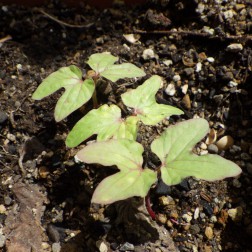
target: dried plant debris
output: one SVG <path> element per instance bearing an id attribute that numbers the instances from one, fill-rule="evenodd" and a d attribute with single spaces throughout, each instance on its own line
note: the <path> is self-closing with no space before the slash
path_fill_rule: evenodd
<path id="1" fill-rule="evenodd" d="M 7 238 L 6 247 L 9 252 L 20 252 L 35 251 L 39 252 L 42 251 L 42 243 L 46 236 L 45 236 L 43 227 L 41 225 L 41 218 L 43 215 L 45 209 L 43 205 L 45 201 L 45 197 L 41 191 L 40 185 L 25 184 L 21 182 L 17 182 L 19 183 L 14 184 L 13 189 L 14 196 L 16 197 L 16 203 L 13 207 L 6 218 L 4 232 Z"/>

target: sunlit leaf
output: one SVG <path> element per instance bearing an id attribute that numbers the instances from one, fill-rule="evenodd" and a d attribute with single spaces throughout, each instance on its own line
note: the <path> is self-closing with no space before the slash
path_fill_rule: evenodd
<path id="1" fill-rule="evenodd" d="M 114 139 L 103 142 L 98 142 L 88 145 L 78 152 L 76 156 L 80 160 L 86 163 L 97 163 L 106 166 L 116 165 L 120 171 L 115 174 L 108 177 L 101 182 L 96 189 L 93 195 L 92 202 L 103 204 L 108 204 L 134 196 L 138 196 L 145 197 L 147 194 L 152 184 L 156 181 L 157 177 L 156 173 L 148 168 L 142 169 L 143 159 L 142 155 L 143 151 L 143 146 L 134 141 L 126 139 Z"/>
<path id="2" fill-rule="evenodd" d="M 155 125 L 163 119 L 172 115 L 178 115 L 183 114 L 183 111 L 175 107 L 167 105 L 156 103 L 155 95 L 162 84 L 162 80 L 160 76 L 154 75 L 137 88 L 129 91 L 121 95 L 123 101 L 125 105 L 134 109 L 134 112 L 137 116 L 144 124 L 149 125 Z"/>
<path id="3" fill-rule="evenodd" d="M 97 141 L 103 141 L 112 138 L 125 138 L 135 140 L 137 133 L 137 123 L 138 119 L 134 116 L 129 117 L 125 120 L 121 118 L 121 111 L 119 107 L 115 105 L 108 106 L 106 104 L 97 109 L 94 109 L 87 113 L 73 128 L 69 134 L 66 140 L 66 145 L 69 147 L 74 147 L 93 135 L 97 133 Z"/>
<path id="4" fill-rule="evenodd" d="M 140 77 L 145 76 L 145 72 L 131 63 L 124 63 L 116 65 L 113 64 L 119 59 L 116 57 L 107 52 L 103 52 L 105 53 L 98 53 L 91 55 L 87 63 L 96 73 L 114 82 L 122 78 L 129 78 Z"/>
<path id="5" fill-rule="evenodd" d="M 141 77 L 145 76 L 145 72 L 139 68 L 134 65 L 130 63 L 121 63 L 123 64 L 109 66 L 108 68 L 101 73 L 101 77 L 102 76 L 114 82 L 118 80 L 118 79 L 127 78 Z"/>
<path id="6" fill-rule="evenodd" d="M 104 53 L 99 53 L 93 54 L 89 57 L 89 61 L 88 59 L 87 63 L 95 72 L 100 74 L 102 72 L 108 68 L 108 67 L 113 65 L 118 59 L 119 58 L 112 55 L 108 52 L 102 52 Z"/>
<path id="7" fill-rule="evenodd" d="M 199 156 L 193 153 L 192 150 L 195 144 L 199 142 L 207 133 L 209 129 L 208 122 L 203 119 L 192 119 L 179 123 L 174 126 L 170 126 L 162 135 L 151 144 L 151 150 L 158 156 L 162 163 L 161 170 L 161 176 L 163 181 L 168 185 L 174 185 L 180 183 L 185 178 L 191 176 L 209 181 L 213 181 L 235 176 L 239 175 L 241 173 L 241 169 L 236 164 L 217 155 L 210 154 Z"/>
<path id="8" fill-rule="evenodd" d="M 55 120 L 60 121 L 79 108 L 84 104 L 91 98 L 95 88 L 94 81 L 91 79 L 82 80 L 82 74 L 81 70 L 77 67 L 72 65 L 72 66 L 59 68 L 59 70 L 49 75 L 39 86 L 33 94 L 32 99 L 39 100 L 53 93 L 61 88 L 65 88 L 65 92 L 58 101 L 55 108 Z"/>

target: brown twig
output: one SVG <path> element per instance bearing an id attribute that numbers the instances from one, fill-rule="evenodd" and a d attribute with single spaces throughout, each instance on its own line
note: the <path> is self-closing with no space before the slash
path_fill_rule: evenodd
<path id="1" fill-rule="evenodd" d="M 47 17 L 52 20 L 64 26 L 72 28 L 88 28 L 92 26 L 94 24 L 92 23 L 87 24 L 83 25 L 80 25 L 70 24 L 60 20 L 53 16 L 49 14 L 40 8 L 35 8 L 32 10 L 39 12 Z"/>
<path id="2" fill-rule="evenodd" d="M 225 35 L 221 36 L 217 35 L 213 35 L 205 32 L 192 31 L 178 30 L 180 31 L 172 30 L 155 30 L 149 31 L 136 29 L 135 28 L 134 33 L 139 34 L 152 34 L 171 35 L 192 36 L 204 37 L 214 39 L 219 39 L 238 40 L 243 40 L 247 41 L 248 40 L 252 40 L 252 35 Z"/>

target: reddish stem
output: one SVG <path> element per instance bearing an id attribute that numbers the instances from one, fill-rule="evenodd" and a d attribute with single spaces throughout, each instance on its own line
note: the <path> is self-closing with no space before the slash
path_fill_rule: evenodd
<path id="1" fill-rule="evenodd" d="M 156 215 L 154 211 L 152 210 L 150 202 L 150 198 L 149 193 L 148 193 L 145 198 L 145 202 L 146 208 L 151 218 L 154 220 L 156 219 Z"/>

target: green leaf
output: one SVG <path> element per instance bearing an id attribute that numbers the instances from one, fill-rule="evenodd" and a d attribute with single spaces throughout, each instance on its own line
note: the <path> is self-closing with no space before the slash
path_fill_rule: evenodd
<path id="1" fill-rule="evenodd" d="M 195 144 L 199 142 L 207 133 L 209 129 L 208 122 L 203 119 L 192 119 L 177 124 L 177 125 L 169 127 L 162 135 L 151 144 L 151 150 L 158 156 L 162 163 L 161 170 L 161 176 L 163 181 L 168 185 L 174 185 L 180 183 L 185 178 L 191 176 L 209 181 L 213 181 L 235 176 L 239 175 L 241 173 L 241 169 L 236 164 L 217 155 L 210 154 L 199 156 L 193 153 L 192 150 Z"/>
<path id="2" fill-rule="evenodd" d="M 137 126 L 138 118 L 133 116 L 129 117 L 125 120 L 121 118 L 121 111 L 119 107 L 115 105 L 108 106 L 106 104 L 97 109 L 94 109 L 89 112 L 79 121 L 77 123 L 67 137 L 66 142 L 67 147 L 74 147 L 76 146 L 91 136 L 97 133 L 97 141 L 103 141 L 112 138 L 125 138 L 135 140 L 137 133 Z"/>
<path id="3" fill-rule="evenodd" d="M 129 78 L 140 77 L 145 76 L 145 72 L 131 63 L 125 63 L 117 65 L 113 64 L 119 59 L 116 57 L 107 52 L 103 52 L 105 53 L 99 53 L 91 55 L 87 63 L 96 73 L 114 82 L 121 78 Z"/>
<path id="4" fill-rule="evenodd" d="M 149 169 L 142 169 L 143 159 L 142 155 L 143 151 L 143 146 L 134 141 L 126 139 L 113 139 L 103 142 L 98 142 L 88 145 L 76 154 L 78 159 L 86 163 L 97 163 L 106 166 L 116 165 L 120 171 L 115 174 L 108 177 L 99 184 L 94 193 L 92 198 L 92 202 L 102 204 L 110 204 L 116 201 L 125 199 L 134 196 L 138 196 L 145 197 L 147 194 L 152 184 L 157 180 L 157 176 L 155 172 Z"/>
<path id="5" fill-rule="evenodd" d="M 183 111 L 175 107 L 167 105 L 162 104 L 158 104 L 155 99 L 155 95 L 160 87 L 161 87 L 162 81 L 161 77 L 157 75 L 154 75 L 143 83 L 142 85 L 135 89 L 122 94 L 122 99 L 125 105 L 134 109 L 134 113 L 144 124 L 149 125 L 155 125 L 163 119 L 172 115 L 178 115 L 183 114 Z"/>
<path id="6" fill-rule="evenodd" d="M 114 65 L 110 66 L 105 70 L 102 73 L 101 71 L 101 76 L 102 76 L 114 82 L 118 80 L 119 79 L 125 78 L 129 78 L 142 77 L 146 75 L 144 71 L 134 65 L 130 63 L 125 63 L 118 65 Z"/>
<path id="7" fill-rule="evenodd" d="M 88 61 L 87 62 L 87 63 L 95 72 L 100 74 L 102 72 L 107 69 L 107 68 L 115 63 L 118 59 L 119 58 L 112 55 L 108 52 L 104 52 L 102 53 L 97 53 L 90 56 Z"/>
<path id="8" fill-rule="evenodd" d="M 60 121 L 79 108 L 84 104 L 91 98 L 95 88 L 94 81 L 91 79 L 82 80 L 82 74 L 81 70 L 77 67 L 72 65 L 72 66 L 59 68 L 59 70 L 51 74 L 42 82 L 34 93 L 32 99 L 39 100 L 53 93 L 62 87 L 65 88 L 65 92 L 58 101 L 56 105 L 55 112 L 55 120 Z"/>

